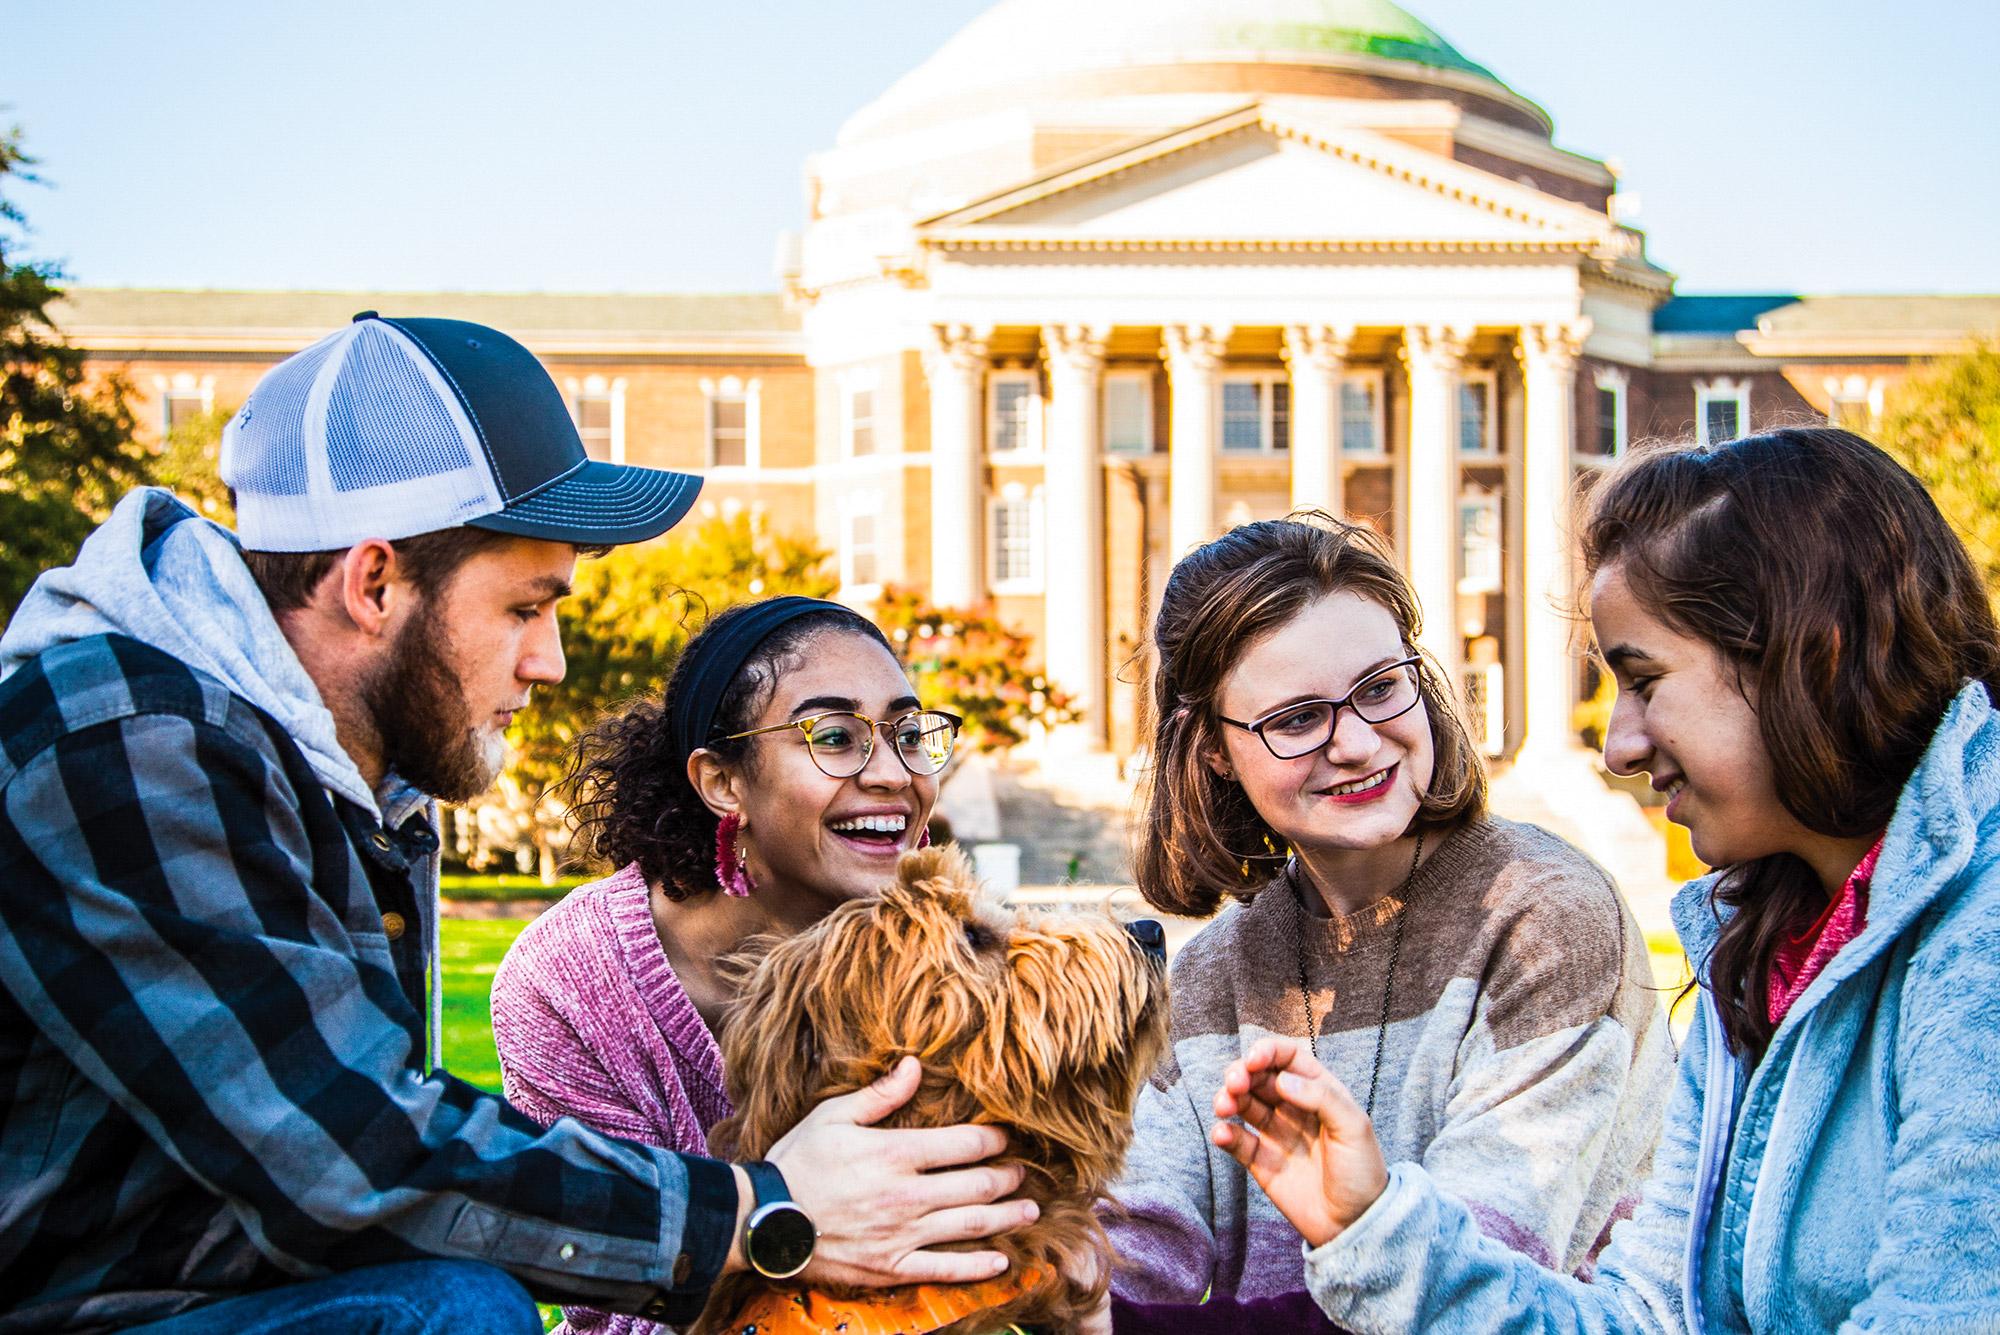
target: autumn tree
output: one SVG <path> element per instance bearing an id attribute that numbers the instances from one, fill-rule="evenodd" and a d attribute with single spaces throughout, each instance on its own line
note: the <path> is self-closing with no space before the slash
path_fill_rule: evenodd
<path id="1" fill-rule="evenodd" d="M 1073 699 L 1031 667 L 1032 639 L 1007 627 L 989 613 L 937 608 L 915 590 L 887 589 L 875 608 L 875 619 L 889 637 L 925 704 L 957 712 L 965 718 L 964 739 L 979 751 L 1000 751 L 1026 740 L 1031 725 L 1055 726 L 1079 719 Z"/>
<path id="2" fill-rule="evenodd" d="M 2000 344 L 1984 340 L 1964 354 L 1939 360 L 1915 372 L 1887 395 L 1879 433 L 1879 443 L 1924 482 L 1944 515 L 1965 541 L 1992 592 L 2000 597 Z"/>

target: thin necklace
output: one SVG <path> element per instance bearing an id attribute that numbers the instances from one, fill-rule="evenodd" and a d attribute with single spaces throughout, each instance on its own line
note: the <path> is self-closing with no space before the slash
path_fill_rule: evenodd
<path id="1" fill-rule="evenodd" d="M 1386 974 L 1375 1041 L 1372 1069 L 1364 1110 L 1371 1119 L 1378 1085 L 1393 986 L 1408 910 L 1410 889 L 1421 861 L 1425 836 L 1419 831 L 1410 867 L 1399 892 L 1399 905 Z M 1315 1052 L 1319 1032 L 1313 1013 L 1308 983 L 1305 926 L 1310 917 L 1295 869 L 1291 880 L 1300 914 L 1297 948 L 1300 993 L 1305 1013 L 1308 1042 Z"/>

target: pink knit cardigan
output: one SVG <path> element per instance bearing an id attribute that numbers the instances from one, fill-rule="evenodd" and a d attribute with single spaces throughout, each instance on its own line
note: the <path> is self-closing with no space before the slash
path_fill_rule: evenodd
<path id="1" fill-rule="evenodd" d="M 667 962 L 651 916 L 647 882 L 635 863 L 605 879 L 579 887 L 525 929 L 500 963 L 492 990 L 493 1028 L 507 1100 L 544 1126 L 566 1115 L 607 1133 L 688 1153 L 707 1154 L 706 1132 L 731 1111 L 723 1086 L 720 1048 Z M 583 1308 L 566 1309 L 569 1330 L 597 1335 L 643 1335 L 668 1329 L 640 1319 Z"/>

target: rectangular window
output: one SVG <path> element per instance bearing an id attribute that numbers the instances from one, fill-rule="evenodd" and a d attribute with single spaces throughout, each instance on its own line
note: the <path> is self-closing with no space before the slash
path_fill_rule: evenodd
<path id="1" fill-rule="evenodd" d="M 997 592 L 1035 592 L 1041 588 L 1039 515 L 1036 500 L 1025 496 L 1011 495 L 994 501 L 991 509 L 992 557 L 992 584 Z"/>
<path id="2" fill-rule="evenodd" d="M 1710 385 L 1700 384 L 1696 385 L 1697 409 L 1697 424 L 1699 443 L 1705 445 L 1716 444 L 1739 437 L 1749 429 L 1748 386 L 1746 382 L 1724 382 Z"/>
<path id="3" fill-rule="evenodd" d="M 1707 439 L 1713 443 L 1734 439 L 1740 434 L 1740 404 L 1734 399 L 1712 399 L 1707 404 L 1704 418 Z"/>
<path id="4" fill-rule="evenodd" d="M 1616 386 L 1598 385 L 1595 391 L 1596 415 L 1594 437 L 1594 453 L 1603 457 L 1613 457 L 1622 450 L 1622 394 Z"/>
<path id="5" fill-rule="evenodd" d="M 207 397 L 199 391 L 170 390 L 166 393 L 164 401 L 164 429 L 168 435 L 189 424 L 207 411 Z"/>
<path id="6" fill-rule="evenodd" d="M 1153 383 L 1150 375 L 1143 372 L 1112 372 L 1105 375 L 1103 393 L 1104 419 L 1103 423 L 1104 447 L 1107 452 L 1121 454 L 1146 454 L 1152 452 Z"/>
<path id="7" fill-rule="evenodd" d="M 877 515 L 871 511 L 858 511 L 849 516 L 847 534 L 847 556 L 844 582 L 848 585 L 873 585 L 879 582 L 877 551 Z"/>
<path id="8" fill-rule="evenodd" d="M 1459 528 L 1462 572 L 1458 585 L 1461 594 L 1486 594 L 1500 592 L 1502 585 L 1500 497 L 1494 493 L 1476 489 L 1469 490 L 1461 496 L 1459 508 Z"/>
<path id="9" fill-rule="evenodd" d="M 1290 433 L 1290 382 L 1282 376 L 1234 377 L 1224 381 L 1222 387 L 1222 449 L 1231 452 L 1267 452 L 1288 450 Z"/>
<path id="10" fill-rule="evenodd" d="M 1494 381 L 1490 374 L 1469 373 L 1459 384 L 1459 426 L 1461 455 L 1490 456 L 1498 453 L 1495 415 L 1493 410 L 1494 396 Z"/>
<path id="11" fill-rule="evenodd" d="M 1341 390 L 1342 434 L 1343 453 L 1359 456 L 1379 457 L 1383 452 L 1380 387 L 1378 381 L 1372 378 L 1349 377 L 1343 381 Z"/>
<path id="12" fill-rule="evenodd" d="M 847 420 L 849 455 L 855 457 L 872 455 L 876 449 L 874 417 L 875 413 L 874 388 L 850 387 L 847 392 Z"/>
<path id="13" fill-rule="evenodd" d="M 579 434 L 587 454 L 592 458 L 600 461 L 613 459 L 613 406 L 611 394 L 582 393 L 576 398 L 576 417 Z"/>
<path id="14" fill-rule="evenodd" d="M 1034 418 L 1038 400 L 1036 379 L 1030 374 L 1008 374 L 992 376 L 989 399 L 989 448 L 992 453 L 1014 453 L 1035 449 Z"/>
<path id="15" fill-rule="evenodd" d="M 711 466 L 746 466 L 749 462 L 748 437 L 748 401 L 743 395 L 717 395 L 709 400 L 709 461 Z"/>
<path id="16" fill-rule="evenodd" d="M 1263 384 L 1251 381 L 1230 381 L 1223 384 L 1223 425 L 1221 446 L 1224 450 L 1255 451 L 1263 449 Z"/>

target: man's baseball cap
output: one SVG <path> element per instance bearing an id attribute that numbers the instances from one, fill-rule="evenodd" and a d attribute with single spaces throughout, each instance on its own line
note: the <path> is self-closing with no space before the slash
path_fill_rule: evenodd
<path id="1" fill-rule="evenodd" d="M 263 377 L 223 432 L 219 476 L 234 491 L 238 534 L 246 549 L 278 553 L 342 549 L 367 538 L 398 539 L 462 525 L 587 546 L 639 541 L 665 532 L 689 511 L 702 484 L 694 475 L 589 460 L 558 386 L 530 352 L 509 336 L 476 323 L 434 318 L 386 318 L 368 310 L 341 329 L 278 364 Z"/>

